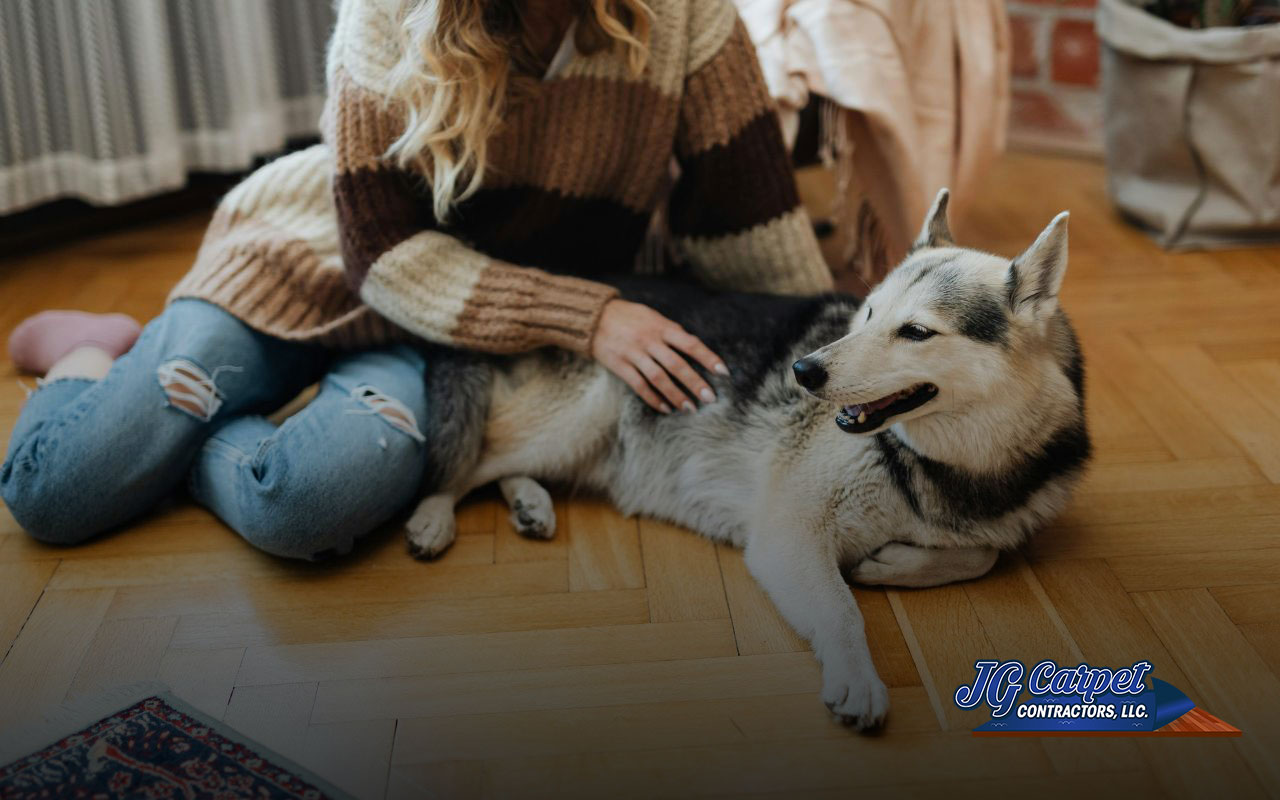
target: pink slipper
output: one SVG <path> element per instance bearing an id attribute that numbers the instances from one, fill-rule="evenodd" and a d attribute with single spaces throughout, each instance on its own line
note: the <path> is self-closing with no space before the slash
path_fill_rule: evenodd
<path id="1" fill-rule="evenodd" d="M 22 370 L 37 374 L 45 374 L 54 363 L 71 351 L 82 346 L 96 346 L 116 358 L 128 351 L 139 336 L 142 327 L 131 317 L 120 313 L 100 314 L 68 310 L 51 310 L 38 313 L 22 321 L 12 332 L 8 341 L 8 352 L 13 363 Z"/>

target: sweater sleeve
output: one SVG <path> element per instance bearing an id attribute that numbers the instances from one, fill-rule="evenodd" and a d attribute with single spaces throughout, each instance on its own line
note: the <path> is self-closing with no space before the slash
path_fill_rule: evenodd
<path id="1" fill-rule="evenodd" d="M 395 54 L 394 22 L 384 0 L 343 0 L 328 59 L 329 97 L 324 116 L 324 135 L 335 157 L 332 185 L 344 269 L 350 286 L 375 311 L 411 333 L 431 341 L 485 352 L 512 353 L 552 344 L 579 353 L 589 352 L 590 342 L 604 304 L 617 295 L 616 289 L 594 282 L 506 263 L 485 255 L 441 229 L 433 213 L 426 181 L 415 171 L 404 170 L 383 155 L 404 128 L 404 113 L 385 93 Z"/>
<path id="2" fill-rule="evenodd" d="M 681 105 L 676 150 L 681 173 L 670 199 L 670 224 L 673 238 L 697 275 L 709 284 L 731 289 L 795 294 L 823 292 L 832 288 L 832 277 L 819 248 L 809 218 L 801 206 L 780 123 L 747 31 L 728 0 L 709 0 L 723 5 L 716 12 L 733 16 L 717 26 L 728 32 L 712 39 L 694 37 Z M 714 32 L 714 24 L 702 29 Z"/>

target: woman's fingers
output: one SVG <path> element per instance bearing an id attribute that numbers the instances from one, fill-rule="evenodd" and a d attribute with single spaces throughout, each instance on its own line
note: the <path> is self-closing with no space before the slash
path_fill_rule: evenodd
<path id="1" fill-rule="evenodd" d="M 688 333 L 678 325 L 673 324 L 664 333 L 664 341 L 668 344 L 687 354 L 707 369 L 713 372 L 723 375 L 729 375 L 728 370 L 722 359 L 695 336 Z"/>
<path id="2" fill-rule="evenodd" d="M 632 363 L 652 386 L 674 407 L 689 411 L 695 410 L 694 404 L 688 396 L 675 382 L 667 371 L 652 357 L 643 352 L 635 354 L 632 358 Z"/>
<path id="3" fill-rule="evenodd" d="M 679 325 L 647 306 L 614 298 L 604 306 L 592 342 L 591 351 L 594 358 L 629 385 L 648 405 L 667 414 L 674 408 L 694 411 L 698 402 L 708 403 L 715 400 L 715 392 L 696 367 L 700 366 L 711 372 L 727 375 L 728 371 L 722 359 Z"/>
<path id="4" fill-rule="evenodd" d="M 662 400 L 636 368 L 628 363 L 622 363 L 612 370 L 647 404 L 658 411 L 665 414 L 671 413 L 672 407 Z"/>
<path id="5" fill-rule="evenodd" d="M 669 346 L 661 343 L 655 343 L 649 347 L 649 354 L 672 376 L 704 403 L 714 402 L 716 396 L 713 390 L 700 376 L 694 368 L 678 353 Z"/>

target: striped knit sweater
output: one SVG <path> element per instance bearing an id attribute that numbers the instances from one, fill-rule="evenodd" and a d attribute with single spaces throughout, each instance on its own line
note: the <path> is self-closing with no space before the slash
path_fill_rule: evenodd
<path id="1" fill-rule="evenodd" d="M 572 56 L 562 69 L 508 106 L 508 117 L 490 145 L 490 164 L 483 186 L 442 225 L 433 215 L 425 171 L 399 169 L 383 155 L 402 129 L 403 111 L 387 98 L 389 72 L 396 61 L 394 0 L 343 0 L 328 57 L 330 96 L 323 119 L 324 143 L 277 160 L 261 168 L 228 194 L 218 208 L 191 272 L 175 288 L 170 298 L 197 297 L 218 304 L 258 330 L 282 338 L 358 348 L 408 336 L 489 352 L 510 353 L 551 345 L 586 354 L 603 306 L 617 292 L 592 278 L 629 271 L 669 180 L 673 155 L 681 171 L 669 198 L 669 234 L 695 277 L 712 286 L 784 293 L 817 292 L 832 284 L 798 196 L 777 120 L 749 39 L 730 0 L 656 0 L 649 64 L 633 78 L 621 47 Z"/>

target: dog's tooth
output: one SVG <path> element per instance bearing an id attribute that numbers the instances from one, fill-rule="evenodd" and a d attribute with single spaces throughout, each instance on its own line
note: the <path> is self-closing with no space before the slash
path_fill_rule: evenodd
<path id="1" fill-rule="evenodd" d="M 857 418 L 857 422 L 860 424 L 865 423 L 867 416 L 865 411 L 860 411 Z"/>

